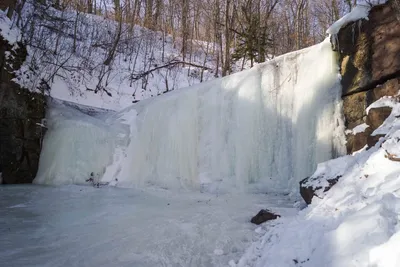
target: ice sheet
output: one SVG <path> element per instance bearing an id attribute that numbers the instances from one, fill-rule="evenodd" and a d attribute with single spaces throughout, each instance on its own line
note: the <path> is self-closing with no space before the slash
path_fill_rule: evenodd
<path id="1" fill-rule="evenodd" d="M 258 234 L 254 231 L 257 227 L 249 222 L 250 218 L 262 208 L 268 207 L 284 216 L 291 216 L 295 212 L 284 195 L 268 196 L 263 194 L 248 196 L 234 194 L 221 197 L 209 194 L 194 193 L 178 195 L 165 190 L 142 190 L 105 187 L 99 189 L 87 186 L 43 187 L 45 186 L 0 186 L 0 263 L 6 263 L 7 267 L 33 266 L 48 267 L 91 267 L 95 266 L 144 267 L 162 266 L 167 267 L 213 267 L 227 266 L 230 260 L 238 260 L 245 249 Z"/>

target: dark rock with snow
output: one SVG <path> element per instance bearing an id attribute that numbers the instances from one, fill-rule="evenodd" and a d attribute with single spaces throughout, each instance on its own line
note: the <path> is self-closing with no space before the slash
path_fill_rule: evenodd
<path id="1" fill-rule="evenodd" d="M 370 114 L 366 115 L 366 108 L 371 104 L 384 96 L 393 96 L 397 95 L 400 89 L 400 21 L 393 1 L 389 1 L 385 4 L 376 6 L 371 9 L 368 20 L 362 20 L 351 23 L 340 30 L 337 38 L 338 42 L 335 46 L 339 55 L 340 72 L 342 76 L 341 82 L 342 88 L 343 110 L 346 128 L 350 130 L 359 125 L 366 123 L 370 126 L 365 131 L 354 134 L 347 134 L 347 152 L 350 154 L 366 146 L 371 147 L 379 140 L 379 136 L 372 136 L 373 131 L 379 127 L 390 114 L 390 108 L 380 108 L 376 110 L 370 110 Z"/>
<path id="2" fill-rule="evenodd" d="M 312 200 L 314 196 L 318 196 L 315 192 L 321 190 L 322 192 L 326 192 L 330 189 L 337 183 L 341 176 L 337 176 L 337 177 L 330 179 L 326 179 L 327 183 L 323 184 L 314 182 L 320 178 L 312 178 L 308 177 L 299 182 L 300 186 L 300 193 L 302 197 L 307 204 L 311 204 Z"/>
<path id="3" fill-rule="evenodd" d="M 380 135 L 380 134 L 378 135 L 372 135 L 368 136 L 367 140 L 367 144 L 368 148 L 370 148 L 376 145 L 380 139 L 380 138 L 384 137 L 384 135 Z"/>
<path id="4" fill-rule="evenodd" d="M 2 174 L 2 183 L 8 184 L 15 183 L 31 183 L 35 176 L 37 171 L 41 148 L 42 132 L 41 122 L 45 115 L 45 99 L 42 94 L 30 92 L 12 81 L 14 77 L 13 71 L 18 70 L 25 59 L 27 53 L 22 44 L 13 47 L 5 40 L 0 35 L 0 163 Z M 7 52 L 10 56 L 6 59 Z M 13 59 L 11 63 L 9 59 Z"/>
<path id="5" fill-rule="evenodd" d="M 373 135 L 373 132 L 380 127 L 389 116 L 391 114 L 392 108 L 383 106 L 385 107 L 371 108 L 366 116 L 365 120 L 368 127 L 364 131 L 353 134 L 351 133 L 347 135 L 347 150 L 349 154 L 359 150 L 367 145 L 367 149 L 373 147 L 379 140 L 384 135 Z"/>
<path id="6" fill-rule="evenodd" d="M 352 153 L 361 149 L 368 143 L 368 139 L 371 133 L 372 133 L 370 128 L 367 128 L 365 131 L 361 132 L 358 133 L 354 135 L 352 134 L 348 134 L 347 137 L 347 141 L 346 146 L 348 154 L 352 154 Z"/>
<path id="7" fill-rule="evenodd" d="M 373 108 L 369 109 L 368 114 L 366 118 L 366 122 L 372 129 L 376 129 L 383 124 L 383 123 L 389 116 L 391 113 L 392 109 L 393 108 L 384 106 L 384 107 Z"/>
<path id="8" fill-rule="evenodd" d="M 280 215 L 275 214 L 272 212 L 268 210 L 264 209 L 262 209 L 251 219 L 251 223 L 253 223 L 257 225 L 259 225 L 267 221 L 276 219 L 280 217 Z"/>

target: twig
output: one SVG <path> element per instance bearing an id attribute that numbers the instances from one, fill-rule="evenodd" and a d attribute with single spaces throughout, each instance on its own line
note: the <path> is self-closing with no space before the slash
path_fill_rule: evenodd
<path id="1" fill-rule="evenodd" d="M 392 161 L 399 162 L 400 162 L 400 158 L 397 157 L 393 154 L 387 153 L 389 152 L 385 150 L 386 153 L 385 158 L 387 158 Z"/>

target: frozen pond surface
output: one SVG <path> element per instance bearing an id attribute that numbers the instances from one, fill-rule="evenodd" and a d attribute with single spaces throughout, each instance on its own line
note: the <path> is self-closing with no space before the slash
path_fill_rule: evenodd
<path id="1" fill-rule="evenodd" d="M 21 186 L 0 186 L 0 261 L 9 267 L 14 266 L 128 266 L 132 267 L 177 266 L 227 266 L 230 260 L 237 261 L 257 235 L 256 226 L 249 223 L 249 219 L 261 208 L 271 208 L 284 216 L 296 213 L 286 196 L 258 194 L 246 195 L 230 194 L 218 195 L 188 192 L 174 192 L 158 189 L 149 189 L 143 190 L 106 187 L 98 189 L 86 186 L 47 187 L 43 186 L 25 185 Z"/>

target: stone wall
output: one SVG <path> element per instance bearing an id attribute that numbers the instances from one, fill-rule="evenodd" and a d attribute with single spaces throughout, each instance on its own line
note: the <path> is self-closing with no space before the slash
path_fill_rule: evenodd
<path id="1" fill-rule="evenodd" d="M 390 113 L 390 109 L 386 107 L 372 111 L 367 115 L 365 111 L 366 107 L 383 96 L 392 96 L 397 94 L 400 88 L 400 22 L 398 19 L 397 12 L 393 1 L 390 1 L 386 4 L 374 7 L 371 11 L 368 20 L 362 20 L 349 24 L 339 32 L 336 48 L 339 53 L 339 57 L 342 79 L 342 92 L 343 104 L 346 128 L 351 130 L 356 126 L 366 122 L 369 126 L 364 132 L 355 135 L 351 134 L 347 134 L 347 152 L 351 153 L 360 149 L 366 145 L 372 146 L 379 140 L 379 136 L 371 136 L 371 134 L 386 118 Z"/>
<path id="2" fill-rule="evenodd" d="M 19 69 L 26 57 L 26 51 L 22 44 L 14 48 L 5 40 L 0 35 L 0 171 L 2 178 L 2 183 L 8 184 L 13 183 L 31 183 L 35 176 L 37 171 L 41 146 L 42 132 L 40 125 L 42 119 L 45 115 L 45 99 L 43 95 L 37 93 L 33 93 L 19 87 L 16 83 L 12 82 L 14 75 L 12 74 L 13 70 Z M 11 56 L 6 57 L 6 53 L 10 53 Z"/>

